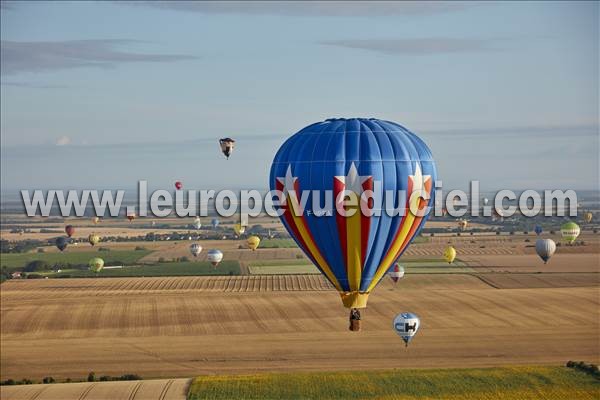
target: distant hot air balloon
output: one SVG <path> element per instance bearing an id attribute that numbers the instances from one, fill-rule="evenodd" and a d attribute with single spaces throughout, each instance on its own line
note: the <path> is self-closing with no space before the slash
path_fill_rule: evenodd
<path id="1" fill-rule="evenodd" d="M 339 292 L 344 306 L 353 309 L 351 316 L 367 305 L 368 296 L 417 235 L 429 216 L 428 207 L 434 204 L 432 188 L 436 178 L 436 169 L 430 150 L 422 140 L 404 127 L 389 121 L 359 118 L 345 119 L 328 119 L 311 125 L 288 138 L 275 155 L 270 174 L 270 189 L 283 193 L 281 205 L 276 207 L 283 211 L 280 217 L 285 227 L 303 251 Z M 402 190 L 407 191 L 406 212 L 390 215 L 386 212 L 367 215 L 360 210 L 361 201 L 368 207 L 368 201 L 360 198 L 364 192 L 373 190 L 376 181 L 381 192 Z M 332 190 L 334 199 L 339 199 L 334 210 L 329 214 L 309 209 L 313 203 L 313 196 Z M 303 195 L 307 195 L 304 212 L 295 208 Z"/>
<path id="2" fill-rule="evenodd" d="M 208 251 L 207 256 L 208 261 L 215 267 L 222 261 L 223 257 L 223 253 L 219 250 L 215 249 L 212 249 Z"/>
<path id="3" fill-rule="evenodd" d="M 556 251 L 556 245 L 554 241 L 550 239 L 537 239 L 535 249 L 536 247 L 536 252 L 544 262 L 546 264 L 547 262 Z"/>
<path id="4" fill-rule="evenodd" d="M 489 200 L 488 198 L 484 198 L 483 200 L 483 204 L 486 205 L 488 205 L 489 201 Z"/>
<path id="5" fill-rule="evenodd" d="M 419 328 L 420 324 L 420 320 L 418 316 L 412 313 L 411 312 L 398 314 L 394 319 L 393 324 L 393 328 L 396 333 L 402 338 L 405 343 L 406 347 L 416 334 Z"/>
<path id="6" fill-rule="evenodd" d="M 88 242 L 93 246 L 97 244 L 100 240 L 100 237 L 97 235 L 93 233 L 88 236 Z"/>
<path id="7" fill-rule="evenodd" d="M 459 220 L 458 222 L 459 230 L 463 231 L 466 230 L 467 224 L 468 226 L 468 221 L 466 220 Z"/>
<path id="8" fill-rule="evenodd" d="M 195 243 L 190 246 L 190 251 L 193 256 L 196 257 L 200 254 L 202 250 L 202 246 L 196 243 Z"/>
<path id="9" fill-rule="evenodd" d="M 194 221 L 194 225 L 197 230 L 201 229 L 202 226 L 201 221 L 199 217 L 196 217 Z"/>
<path id="10" fill-rule="evenodd" d="M 63 251 L 67 248 L 69 241 L 70 240 L 64 237 L 58 237 L 55 242 L 56 246 L 61 252 Z"/>
<path id="11" fill-rule="evenodd" d="M 576 240 L 580 233 L 580 228 L 576 223 L 569 221 L 561 226 L 561 234 L 563 238 L 566 242 L 570 244 L 574 242 Z"/>
<path id="12" fill-rule="evenodd" d="M 131 222 L 135 219 L 135 213 L 128 213 L 127 215 L 127 219 Z"/>
<path id="13" fill-rule="evenodd" d="M 219 140 L 220 147 L 222 152 L 227 158 L 228 159 L 232 152 L 235 145 L 235 140 L 230 138 L 223 138 Z"/>
<path id="14" fill-rule="evenodd" d="M 100 222 L 100 218 L 96 216 L 92 218 L 92 222 L 95 224 L 98 224 Z"/>
<path id="15" fill-rule="evenodd" d="M 388 275 L 395 285 L 401 278 L 403 278 L 405 272 L 404 267 L 403 267 L 397 263 L 395 263 L 394 266 L 391 271 L 388 272 Z"/>
<path id="16" fill-rule="evenodd" d="M 254 251 L 257 249 L 260 243 L 260 238 L 257 236 L 250 236 L 249 238 L 248 236 L 247 242 L 248 248 L 249 248 Z"/>
<path id="17" fill-rule="evenodd" d="M 183 182 L 177 181 L 176 181 L 174 185 L 175 185 L 175 187 L 177 190 L 181 190 L 183 186 L 182 183 Z"/>
<path id="18" fill-rule="evenodd" d="M 450 265 L 455 260 L 457 252 L 453 246 L 447 246 L 445 250 L 443 256 L 447 263 L 448 262 Z"/>
<path id="19" fill-rule="evenodd" d="M 586 223 L 590 223 L 592 221 L 593 217 L 593 216 L 592 212 L 586 212 L 584 215 L 584 220 Z"/>
<path id="20" fill-rule="evenodd" d="M 239 236 L 245 232 L 246 227 L 238 223 L 239 224 L 235 224 L 233 228 L 236 235 Z"/>
<path id="21" fill-rule="evenodd" d="M 68 236 L 68 237 L 72 237 L 75 231 L 75 229 L 72 225 L 68 225 L 65 227 L 65 231 Z"/>
<path id="22" fill-rule="evenodd" d="M 543 229 L 541 225 L 536 225 L 534 229 L 534 232 L 539 236 L 543 231 Z"/>
<path id="23" fill-rule="evenodd" d="M 214 229 L 216 229 L 220 222 L 217 218 L 215 218 L 211 220 L 211 224 Z"/>
<path id="24" fill-rule="evenodd" d="M 90 270 L 97 274 L 98 273 L 103 269 L 104 265 L 104 260 L 101 258 L 96 257 L 91 259 L 88 264 Z"/>

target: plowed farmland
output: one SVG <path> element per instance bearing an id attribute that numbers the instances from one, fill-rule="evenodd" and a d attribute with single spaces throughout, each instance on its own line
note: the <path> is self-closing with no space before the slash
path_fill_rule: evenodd
<path id="1" fill-rule="evenodd" d="M 9 281 L 1 285 L 1 378 L 40 378 L 50 375 L 58 379 L 82 379 L 90 371 L 115 376 L 134 372 L 144 377 L 187 377 L 201 374 L 232 373 L 253 373 L 262 371 L 403 368 L 563 363 L 571 358 L 599 362 L 600 345 L 598 341 L 600 300 L 597 280 L 557 276 L 544 281 L 543 287 L 531 281 L 534 274 L 511 274 L 511 282 L 487 281 L 489 277 L 465 274 L 409 274 L 395 289 L 388 280 L 376 289 L 363 316 L 363 330 L 359 333 L 347 332 L 347 311 L 341 305 L 338 294 L 318 275 L 214 277 L 132 278 Z M 407 309 L 421 316 L 422 329 L 408 349 L 389 327 L 394 315 Z M 569 280 L 569 287 L 559 284 Z"/>

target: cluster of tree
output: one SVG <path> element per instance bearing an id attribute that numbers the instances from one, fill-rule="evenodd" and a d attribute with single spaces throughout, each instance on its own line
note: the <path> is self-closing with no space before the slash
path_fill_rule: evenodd
<path id="1" fill-rule="evenodd" d="M 87 379 L 88 382 L 105 381 L 121 381 L 142 380 L 143 378 L 136 374 L 125 374 L 118 376 L 103 375 L 97 378 L 94 372 L 89 372 Z M 44 384 L 52 384 L 57 382 L 53 377 L 49 376 L 43 378 L 41 382 L 37 382 L 33 380 L 26 378 L 20 379 L 22 380 L 7 379 L 3 381 L 0 381 L 0 385 L 25 385 L 41 383 Z M 64 382 L 68 383 L 73 382 L 69 377 Z"/>
<path id="2" fill-rule="evenodd" d="M 592 364 L 588 364 L 582 361 L 568 361 L 566 365 L 569 368 L 573 368 L 590 374 L 598 378 L 600 378 L 600 370 L 598 366 L 599 365 Z"/>
<path id="3" fill-rule="evenodd" d="M 12 272 L 8 270 L 7 266 L 3 266 L 1 271 L 0 274 L 0 283 L 13 278 L 12 276 Z M 34 273 L 21 273 L 21 279 L 42 279 L 46 276 L 40 274 Z"/>
<path id="4" fill-rule="evenodd" d="M 170 259 L 165 259 L 164 257 L 160 257 L 158 261 L 160 263 L 167 263 L 171 262 L 175 263 L 180 262 L 189 262 L 190 260 L 187 256 L 184 256 L 180 257 L 176 257 L 169 260 Z"/>
<path id="5" fill-rule="evenodd" d="M 46 261 L 40 260 L 33 260 L 27 263 L 23 269 L 23 272 L 45 272 L 60 269 L 75 269 L 84 270 L 88 269 L 88 264 L 75 264 L 63 262 L 58 262 L 50 264 Z M 118 266 L 119 261 L 115 261 Z"/>
<path id="6" fill-rule="evenodd" d="M 0 283 L 12 278 L 11 272 L 6 266 L 2 266 L 0 270 Z"/>
<path id="7" fill-rule="evenodd" d="M 47 271 L 52 270 L 52 266 L 45 261 L 39 260 L 33 260 L 26 264 L 26 265 L 23 269 L 24 272 L 30 272 Z"/>
<path id="8" fill-rule="evenodd" d="M 25 378 L 21 379 L 23 380 L 17 381 L 13 379 L 9 379 L 2 381 L 0 381 L 0 385 L 25 385 L 37 383 L 29 379 Z"/>
<path id="9" fill-rule="evenodd" d="M 49 229 L 43 228 L 38 232 L 43 233 L 59 234 L 63 234 L 63 231 L 61 230 Z"/>
<path id="10" fill-rule="evenodd" d="M 87 380 L 88 382 L 103 381 L 125 381 L 136 380 L 140 380 L 144 379 L 140 376 L 136 374 L 124 374 L 120 376 L 115 376 L 103 375 L 98 378 L 97 379 L 94 372 L 90 372 L 88 375 Z"/>
<path id="11" fill-rule="evenodd" d="M 22 253 L 27 252 L 41 246 L 48 244 L 44 241 L 34 240 L 29 239 L 27 240 L 18 241 L 14 242 L 10 242 L 7 240 L 0 240 L 0 253 Z"/>
<path id="12" fill-rule="evenodd" d="M 586 242 L 582 240 L 580 241 L 576 241 L 572 243 L 567 243 L 564 245 L 572 247 L 581 246 L 586 246 Z M 561 242 L 557 242 L 556 245 L 557 247 L 561 247 L 563 245 Z"/>
<path id="13" fill-rule="evenodd" d="M 30 273 L 26 274 L 22 274 L 21 277 L 24 279 L 42 279 L 46 276 L 40 274 L 34 273 Z"/>

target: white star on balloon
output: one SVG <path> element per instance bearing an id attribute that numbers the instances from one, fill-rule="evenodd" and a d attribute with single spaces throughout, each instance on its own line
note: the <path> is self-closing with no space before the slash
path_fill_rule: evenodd
<path id="1" fill-rule="evenodd" d="M 284 185 L 283 190 L 284 198 L 286 198 L 290 191 L 295 192 L 295 183 L 298 178 L 293 176 L 292 173 L 291 169 L 291 165 L 289 165 L 287 170 L 286 173 L 285 177 L 277 177 L 278 181 Z"/>
<path id="2" fill-rule="evenodd" d="M 359 195 L 363 193 L 363 183 L 372 177 L 370 176 L 360 176 L 354 163 L 352 163 L 348 172 L 348 175 L 344 176 L 335 176 L 335 180 L 336 179 L 345 185 L 345 190 L 351 191 Z"/>
<path id="3" fill-rule="evenodd" d="M 423 195 L 424 195 L 426 191 L 425 183 L 431 179 L 431 175 L 422 175 L 420 164 L 416 162 L 415 167 L 415 171 L 413 175 L 409 175 L 409 179 L 411 179 L 412 183 L 412 192 L 407 195 L 412 196 L 412 193 L 417 193 Z"/>

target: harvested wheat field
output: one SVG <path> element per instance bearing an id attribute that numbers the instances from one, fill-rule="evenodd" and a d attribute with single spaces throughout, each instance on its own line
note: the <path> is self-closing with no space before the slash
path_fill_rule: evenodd
<path id="1" fill-rule="evenodd" d="M 160 380 L 132 381 L 115 382 L 71 383 L 45 385 L 40 384 L 17 386 L 0 386 L 0 397 L 4 400 L 21 400 L 25 399 L 46 400 L 63 400 L 68 399 L 91 400 L 185 400 L 187 396 L 187 391 L 191 379 L 164 379 Z"/>
<path id="2" fill-rule="evenodd" d="M 460 255 L 461 260 L 465 261 L 469 266 L 479 272 L 502 272 L 507 273 L 524 272 L 537 273 L 535 272 L 550 273 L 554 272 L 571 273 L 600 273 L 600 254 L 580 254 L 564 253 L 560 248 L 552 258 L 546 265 L 536 254 L 507 256 L 503 255 L 490 255 L 466 256 Z"/>
<path id="3" fill-rule="evenodd" d="M 57 379 L 83 379 L 89 371 L 114 376 L 132 372 L 145 377 L 187 377 L 200 374 L 241 373 L 298 370 L 359 370 L 389 368 L 460 367 L 526 364 L 560 364 L 574 358 L 596 362 L 600 360 L 599 325 L 600 296 L 596 281 L 570 283 L 576 287 L 553 287 L 553 280 L 546 281 L 543 288 L 527 288 L 533 274 L 514 274 L 513 279 L 523 280 L 518 289 L 498 289 L 476 275 L 432 274 L 409 275 L 394 289 L 387 280 L 371 296 L 369 307 L 363 314 L 363 332 L 347 332 L 347 310 L 342 307 L 338 294 L 318 275 L 235 277 L 136 278 L 9 281 L 1 286 L 1 378 L 40 378 L 50 375 Z M 407 309 L 421 316 L 422 327 L 417 338 L 406 348 L 390 327 L 394 315 Z"/>

